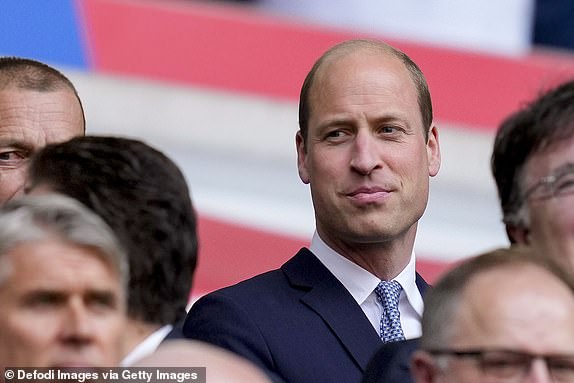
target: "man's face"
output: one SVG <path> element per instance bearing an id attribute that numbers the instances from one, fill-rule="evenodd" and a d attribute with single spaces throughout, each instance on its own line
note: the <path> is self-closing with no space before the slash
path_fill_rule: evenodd
<path id="1" fill-rule="evenodd" d="M 525 202 L 530 224 L 527 235 L 523 236 L 523 241 L 533 246 L 542 254 L 547 254 L 556 256 L 559 263 L 566 267 L 574 274 L 574 194 L 569 194 L 541 200 L 531 199 Z M 574 167 L 574 137 L 552 146 L 541 152 L 535 154 L 525 163 L 522 180 L 523 190 L 527 190 L 537 183 L 544 177 L 560 174 L 562 170 Z"/>
<path id="2" fill-rule="evenodd" d="M 66 367 L 115 366 L 120 359 L 121 335 L 125 325 L 125 307 L 123 291 L 118 274 L 100 259 L 94 249 L 73 245 L 57 240 L 45 240 L 18 246 L 3 256 L 2 268 L 8 271 L 0 282 L 0 364 L 4 366 L 49 367 Z"/>
<path id="3" fill-rule="evenodd" d="M 432 126 L 426 143 L 416 89 L 407 70 L 399 60 L 391 56 L 360 51 L 328 60 L 324 63 L 317 76 L 310 95 L 311 112 L 307 142 L 298 134 L 297 141 L 299 174 L 303 182 L 310 184 L 315 211 L 317 230 L 327 243 L 339 251 L 364 244 L 383 243 L 410 232 L 414 240 L 417 222 L 422 215 L 427 205 L 429 177 L 437 174 L 440 163 L 440 155 L 437 130 Z"/>
<path id="4" fill-rule="evenodd" d="M 547 271 L 532 265 L 522 265 L 512 267 L 506 266 L 496 270 L 484 272 L 473 278 L 462 293 L 457 310 L 449 326 L 451 336 L 445 348 L 458 351 L 504 349 L 534 355 L 574 355 L 574 296 L 567 286 Z M 419 377 L 418 383 L 427 382 L 475 383 L 507 381 L 520 382 L 552 382 L 549 371 L 541 359 L 535 359 L 523 374 L 519 373 L 512 379 L 494 379 L 494 373 L 498 377 L 502 372 L 503 361 L 508 359 L 497 356 L 490 360 L 490 371 L 475 357 L 462 357 L 446 356 L 444 367 L 429 370 L 434 372 L 425 376 L 427 380 L 421 378 L 426 375 L 414 373 Z M 420 352 L 415 355 L 415 362 L 420 356 Z"/>
<path id="5" fill-rule="evenodd" d="M 48 144 L 67 141 L 73 137 L 82 135 L 84 130 L 81 106 L 72 91 L 68 89 L 46 92 L 40 92 L 10 87 L 0 90 L 0 205 L 22 193 L 26 175 L 26 170 L 29 158 L 37 151 Z"/>

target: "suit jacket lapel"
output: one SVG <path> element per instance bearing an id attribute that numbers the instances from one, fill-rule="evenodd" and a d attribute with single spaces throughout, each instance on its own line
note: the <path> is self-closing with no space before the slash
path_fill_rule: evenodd
<path id="1" fill-rule="evenodd" d="M 368 362 L 374 353 L 381 345 L 380 338 L 363 312 L 351 295 L 344 287 L 323 265 L 308 249 L 301 249 L 299 253 L 284 265 L 282 269 L 292 285 L 297 288 L 309 291 L 301 297 L 301 301 L 320 316 L 346 349 L 363 372 Z"/>
<path id="2" fill-rule="evenodd" d="M 423 298 L 426 292 L 430 287 L 427 283 L 422 277 L 419 273 L 416 273 L 416 284 Z"/>

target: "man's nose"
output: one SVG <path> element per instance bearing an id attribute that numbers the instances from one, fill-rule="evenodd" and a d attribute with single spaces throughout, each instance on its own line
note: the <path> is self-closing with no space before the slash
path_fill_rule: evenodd
<path id="1" fill-rule="evenodd" d="M 79 347 L 89 343 L 92 341 L 94 334 L 94 330 L 93 323 L 94 319 L 82 299 L 78 298 L 70 301 L 68 306 L 63 315 L 61 334 L 63 342 L 74 347 Z"/>
<path id="2" fill-rule="evenodd" d="M 551 376 L 546 362 L 542 359 L 534 359 L 528 371 L 523 383 L 552 383 L 553 381 Z"/>
<path id="3" fill-rule="evenodd" d="M 379 148 L 375 137 L 373 137 L 371 133 L 366 131 L 359 131 L 355 137 L 353 144 L 353 147 L 351 161 L 351 168 L 361 175 L 369 175 L 372 171 L 380 166 L 380 161 Z"/>

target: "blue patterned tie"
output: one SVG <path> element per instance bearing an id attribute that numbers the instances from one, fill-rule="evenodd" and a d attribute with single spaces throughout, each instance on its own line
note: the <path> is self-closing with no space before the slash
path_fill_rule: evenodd
<path id="1" fill-rule="evenodd" d="M 375 290 L 378 301 L 382 304 L 383 310 L 383 314 L 381 318 L 380 331 L 380 338 L 386 343 L 405 339 L 400 321 L 400 313 L 398 308 L 399 298 L 402 288 L 400 284 L 396 281 L 381 281 Z"/>

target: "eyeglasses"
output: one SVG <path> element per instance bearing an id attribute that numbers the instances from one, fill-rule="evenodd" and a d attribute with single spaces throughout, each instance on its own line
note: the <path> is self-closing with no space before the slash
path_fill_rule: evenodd
<path id="1" fill-rule="evenodd" d="M 574 193 L 574 165 L 570 165 L 564 169 L 554 174 L 542 178 L 534 185 L 527 190 L 523 195 L 523 200 L 542 200 L 572 194 Z"/>
<path id="2" fill-rule="evenodd" d="M 539 359 L 544 360 L 550 376 L 555 383 L 570 383 L 574 382 L 574 354 L 538 355 L 520 351 L 500 349 L 452 350 L 444 349 L 439 350 L 429 350 L 428 352 L 433 355 L 443 355 L 464 358 L 473 358 L 478 361 L 482 372 L 486 378 L 493 382 L 517 382 L 527 374 L 531 367 L 534 360 Z"/>

